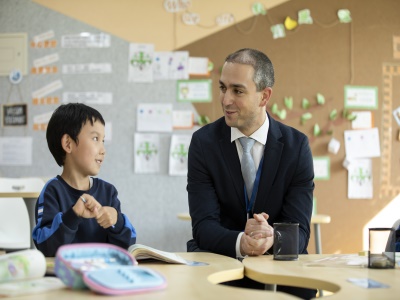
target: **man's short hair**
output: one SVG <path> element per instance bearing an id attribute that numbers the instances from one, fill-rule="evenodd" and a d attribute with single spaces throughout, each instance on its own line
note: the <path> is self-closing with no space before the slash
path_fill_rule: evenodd
<path id="1" fill-rule="evenodd" d="M 257 91 L 261 91 L 268 87 L 273 87 L 275 79 L 274 76 L 274 69 L 271 61 L 266 54 L 260 51 L 253 49 L 248 48 L 244 48 L 230 54 L 226 57 L 225 62 L 244 64 L 253 66 L 254 71 L 253 80 L 256 86 Z"/>

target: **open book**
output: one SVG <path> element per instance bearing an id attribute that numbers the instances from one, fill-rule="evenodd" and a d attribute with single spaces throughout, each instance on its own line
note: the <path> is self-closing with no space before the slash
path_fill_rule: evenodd
<path id="1" fill-rule="evenodd" d="M 163 251 L 147 246 L 140 244 L 133 244 L 128 248 L 128 252 L 134 256 L 136 260 L 141 261 L 139 260 L 153 259 L 169 263 L 178 264 L 188 264 L 188 262 L 180 256 L 174 253 Z"/>

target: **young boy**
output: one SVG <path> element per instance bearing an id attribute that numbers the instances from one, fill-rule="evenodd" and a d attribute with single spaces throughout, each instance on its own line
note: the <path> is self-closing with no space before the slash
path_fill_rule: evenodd
<path id="1" fill-rule="evenodd" d="M 36 225 L 33 231 L 33 239 L 36 246 L 45 256 L 55 256 L 57 250 L 61 245 L 75 243 L 110 243 L 126 249 L 136 242 L 136 232 L 129 220 L 121 211 L 116 189 L 113 185 L 98 178 L 90 177 L 98 174 L 105 157 L 104 137 L 105 133 L 105 123 L 101 114 L 96 110 L 83 104 L 74 104 L 70 103 L 59 107 L 55 110 L 48 124 L 46 135 L 48 146 L 58 165 L 63 167 L 62 174 L 48 181 L 41 192 L 36 204 Z"/>

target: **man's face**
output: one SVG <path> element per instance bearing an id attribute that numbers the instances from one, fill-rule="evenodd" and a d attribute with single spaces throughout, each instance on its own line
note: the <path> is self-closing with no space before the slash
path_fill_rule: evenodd
<path id="1" fill-rule="evenodd" d="M 269 88 L 264 89 L 263 91 L 257 92 L 255 84 L 253 80 L 254 68 L 250 65 L 226 62 L 223 67 L 220 79 L 220 99 L 226 123 L 229 127 L 235 127 L 240 130 L 243 134 L 249 136 L 262 125 L 266 117 L 265 106 L 268 100 L 272 90 Z M 266 90 L 270 92 L 266 94 Z"/>

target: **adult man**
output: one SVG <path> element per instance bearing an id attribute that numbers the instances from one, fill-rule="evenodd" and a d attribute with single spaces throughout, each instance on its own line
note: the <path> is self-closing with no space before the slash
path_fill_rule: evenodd
<path id="1" fill-rule="evenodd" d="M 271 225 L 276 222 L 299 222 L 299 253 L 306 253 L 309 239 L 314 185 L 313 180 L 314 176 L 312 156 L 306 136 L 297 130 L 276 121 L 266 113 L 266 106 L 271 96 L 274 82 L 274 70 L 271 62 L 265 54 L 253 49 L 241 49 L 226 58 L 220 78 L 220 96 L 224 117 L 194 132 L 189 150 L 188 171 L 188 183 L 187 187 L 192 225 L 193 239 L 188 242 L 188 251 L 208 251 L 233 257 L 243 257 L 247 255 L 260 255 L 272 252 L 273 238 L 273 229 Z M 251 154 L 254 164 L 253 180 L 249 185 L 247 175 L 241 170 L 247 151 L 242 148 L 240 137 L 250 137 L 255 141 Z"/>

